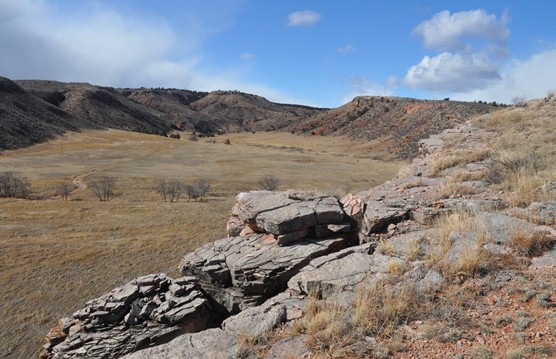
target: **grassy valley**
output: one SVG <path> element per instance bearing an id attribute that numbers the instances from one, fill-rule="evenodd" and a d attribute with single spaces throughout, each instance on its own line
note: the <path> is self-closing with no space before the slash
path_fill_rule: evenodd
<path id="1" fill-rule="evenodd" d="M 369 142 L 353 142 L 341 137 L 323 138 L 319 136 L 302 137 L 285 133 L 241 133 L 194 141 L 169 139 L 163 137 L 115 130 L 68 133 L 52 141 L 24 149 L 3 152 L 0 156 L 0 171 L 17 171 L 31 180 L 32 199 L 0 199 L 0 241 L 3 249 L 0 262 L 1 281 L 6 289 L 0 298 L 3 353 L 10 357 L 30 357 L 37 352 L 44 335 L 58 318 L 70 315 L 87 301 L 137 276 L 155 272 L 163 272 L 176 277 L 178 262 L 182 255 L 202 244 L 225 236 L 224 228 L 237 192 L 258 189 L 258 179 L 265 174 L 276 174 L 281 180 L 280 191 L 291 188 L 321 191 L 338 194 L 367 189 L 392 178 L 403 161 L 382 162 L 373 160 Z M 206 201 L 189 202 L 185 197 L 176 203 L 164 202 L 155 191 L 160 179 L 177 179 L 189 184 L 200 178 L 208 180 L 213 186 Z M 109 202 L 100 202 L 88 187 L 92 180 L 104 175 L 114 177 L 116 198 Z M 56 189 L 62 182 L 69 182 L 76 186 L 66 202 L 56 194 Z"/>

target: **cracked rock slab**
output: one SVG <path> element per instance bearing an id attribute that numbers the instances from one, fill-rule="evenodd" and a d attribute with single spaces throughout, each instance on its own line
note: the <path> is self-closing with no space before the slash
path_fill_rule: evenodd
<path id="1" fill-rule="evenodd" d="M 125 354 L 168 341 L 181 334 L 205 330 L 211 323 L 211 309 L 203 292 L 199 289 L 196 279 L 191 277 L 172 279 L 163 274 L 151 274 L 136 279 L 100 297 L 87 302 L 86 307 L 74 313 L 73 317 L 60 320 L 58 327 L 52 329 L 47 336 L 47 342 L 41 354 L 41 358 L 118 358 Z"/>
<path id="2" fill-rule="evenodd" d="M 355 285 L 362 282 L 365 278 L 371 274 L 382 273 L 387 271 L 388 262 L 393 261 L 403 263 L 404 261 L 398 258 L 387 256 L 377 253 L 371 255 L 367 254 L 368 250 L 368 245 L 361 245 L 363 246 L 354 247 L 313 260 L 309 265 L 302 269 L 300 273 L 291 278 L 288 284 L 288 288 L 294 292 L 308 294 L 315 294 L 326 298 L 331 296 L 336 293 L 346 290 L 352 290 Z"/>
<path id="3" fill-rule="evenodd" d="M 232 215 L 228 222 L 227 228 L 230 235 L 238 235 L 246 226 L 255 232 L 264 232 L 279 236 L 283 236 L 292 233 L 301 233 L 317 225 L 340 224 L 344 222 L 344 213 L 338 200 L 334 197 L 318 193 L 304 192 L 287 192 L 254 191 L 247 193 L 240 193 L 237 197 L 237 201 L 232 210 Z M 299 236 L 289 236 L 291 240 L 299 239 Z"/>
<path id="4" fill-rule="evenodd" d="M 279 246 L 277 242 L 266 235 L 255 234 L 248 237 L 229 237 L 207 244 L 184 256 L 179 267 L 181 273 L 185 276 L 196 276 L 202 288 L 231 313 L 236 313 L 248 307 L 256 305 L 284 290 L 288 281 L 313 259 L 334 252 L 344 249 L 347 245 L 347 240 L 343 237 L 330 238 L 321 240 L 307 238 L 301 239 L 286 246 Z"/>
<path id="5" fill-rule="evenodd" d="M 237 358 L 238 348 L 238 341 L 236 337 L 221 329 L 217 328 L 203 331 L 199 333 L 182 335 L 170 342 L 159 346 L 139 351 L 122 357 L 122 359 L 210 359 L 216 358 L 221 359 L 233 359 Z"/>
<path id="6" fill-rule="evenodd" d="M 381 201 L 369 201 L 366 206 L 361 231 L 363 235 L 368 235 L 382 231 L 388 227 L 388 225 L 398 223 L 408 218 L 408 210 L 401 207 L 394 207 L 395 204 L 387 204 Z"/>

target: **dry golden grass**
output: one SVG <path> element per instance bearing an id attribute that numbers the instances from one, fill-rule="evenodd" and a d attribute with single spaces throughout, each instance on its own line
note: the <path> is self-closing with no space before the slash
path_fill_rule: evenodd
<path id="1" fill-rule="evenodd" d="M 491 146 L 493 164 L 486 178 L 499 189 L 508 192 L 511 206 L 524 207 L 535 201 L 546 201 L 556 199 L 556 191 L 547 189 L 547 185 L 556 183 L 556 104 L 539 101 L 526 108 L 509 108 L 489 115 L 476 120 L 476 124 L 488 130 L 499 132 Z"/>
<path id="2" fill-rule="evenodd" d="M 477 189 L 469 185 L 464 184 L 455 182 L 448 182 L 439 187 L 437 194 L 436 192 L 435 200 L 446 199 L 455 196 L 468 196 L 476 194 L 478 192 Z"/>
<path id="3" fill-rule="evenodd" d="M 487 172 L 485 171 L 471 171 L 462 170 L 458 171 L 452 175 L 453 182 L 479 181 L 483 180 L 487 174 Z"/>
<path id="4" fill-rule="evenodd" d="M 209 241 L 224 237 L 226 222 L 238 192 L 257 189 L 257 182 L 261 175 L 271 173 L 280 177 L 283 185 L 279 189 L 295 188 L 326 191 L 338 191 L 347 185 L 356 191 L 370 188 L 394 176 L 402 162 L 383 162 L 371 160 L 366 143 L 356 143 L 340 138 L 303 137 L 280 133 L 234 134 L 216 139 L 216 143 L 209 143 L 204 139 L 194 142 L 120 131 L 111 130 L 70 134 L 54 141 L 20 150 L 3 152 L 0 156 L 0 171 L 16 170 L 31 179 L 34 200 L 0 199 L 0 279 L 4 290 L 0 299 L 1 325 L 0 341 L 3 356 L 10 358 L 30 357 L 38 351 L 43 337 L 59 318 L 70 315 L 87 301 L 140 275 L 162 271 L 172 276 L 177 276 L 177 266 L 182 255 Z M 189 184 L 200 177 L 209 180 L 213 188 L 207 201 L 164 203 L 155 192 L 159 179 L 178 179 Z M 109 202 L 99 202 L 86 186 L 97 176 L 113 176 L 116 181 L 116 198 Z M 65 201 L 55 195 L 56 187 L 64 181 L 72 181 L 79 186 Z M 231 145 L 224 145 L 224 138 L 230 138 Z"/>
<path id="5" fill-rule="evenodd" d="M 509 245 L 515 251 L 517 255 L 531 257 L 544 255 L 544 252 L 552 248 L 556 241 L 549 233 L 537 231 L 535 232 L 527 232 L 519 229 L 512 232 Z"/>
<path id="6" fill-rule="evenodd" d="M 397 251 L 387 239 L 381 239 L 378 243 L 376 249 L 377 252 L 386 255 L 391 256 L 395 256 L 397 255 Z"/>
<path id="7" fill-rule="evenodd" d="M 439 271 L 445 278 L 449 278 L 457 282 L 461 282 L 467 278 L 471 278 L 497 267 L 497 258 L 485 249 L 484 246 L 490 239 L 487 234 L 484 226 L 475 224 L 476 215 L 467 211 L 459 211 L 439 217 L 435 222 L 434 227 L 438 228 L 438 233 L 436 237 L 430 240 L 432 248 L 426 257 L 429 266 Z M 473 232 L 476 237 L 462 252 L 457 258 L 449 258 L 450 250 L 455 243 L 454 242 L 459 235 L 463 235 Z"/>
<path id="8" fill-rule="evenodd" d="M 472 150 L 464 150 L 454 151 L 453 154 L 439 157 L 433 160 L 430 165 L 430 171 L 429 175 L 432 177 L 438 177 L 443 170 L 457 166 L 461 166 L 470 163 L 482 161 L 489 157 L 491 151 L 487 149 L 474 149 Z"/>

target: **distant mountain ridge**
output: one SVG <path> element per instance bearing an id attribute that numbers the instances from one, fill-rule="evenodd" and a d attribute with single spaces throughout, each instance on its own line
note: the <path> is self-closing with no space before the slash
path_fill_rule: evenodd
<path id="1" fill-rule="evenodd" d="M 463 122 L 472 116 L 489 112 L 493 107 L 485 103 L 446 101 L 433 101 L 388 97 L 358 97 L 349 103 L 335 109 L 327 109 L 298 105 L 274 103 L 260 96 L 234 91 L 203 92 L 177 89 L 119 89 L 97 86 L 86 83 L 69 83 L 41 80 L 24 80 L 12 81 L 0 76 L 0 149 L 15 149 L 50 140 L 67 131 L 109 128 L 160 135 L 167 135 L 171 130 L 192 131 L 207 135 L 232 132 L 285 131 L 297 134 L 326 136 L 343 135 L 353 139 L 372 141 L 377 152 L 387 157 L 411 158 L 416 152 L 418 140 Z"/>

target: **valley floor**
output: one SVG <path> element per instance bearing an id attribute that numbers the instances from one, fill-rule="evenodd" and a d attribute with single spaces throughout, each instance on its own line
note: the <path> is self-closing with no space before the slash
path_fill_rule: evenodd
<path id="1" fill-rule="evenodd" d="M 31 180 L 32 199 L 0 199 L 0 282 L 4 290 L 0 298 L 0 350 L 5 358 L 27 358 L 36 355 L 46 332 L 62 317 L 70 315 L 87 301 L 137 276 L 162 271 L 174 276 L 181 256 L 202 244 L 225 236 L 223 229 L 237 193 L 258 188 L 258 179 L 265 174 L 274 174 L 281 179 L 281 191 L 290 188 L 316 190 L 337 194 L 371 188 L 393 177 L 403 162 L 374 160 L 369 143 L 350 141 L 342 138 L 304 137 L 281 133 L 241 133 L 212 138 L 201 138 L 196 142 L 114 130 L 68 134 L 51 142 L 15 151 L 5 151 L 0 156 L 0 171 L 17 171 Z M 189 202 L 185 197 L 176 203 L 163 202 L 155 191 L 160 179 L 178 179 L 189 184 L 200 178 L 208 180 L 213 187 L 205 201 Z M 91 180 L 104 175 L 115 178 L 116 198 L 109 202 L 99 202 L 88 188 Z M 56 195 L 56 189 L 64 180 L 76 186 L 66 202 Z"/>

